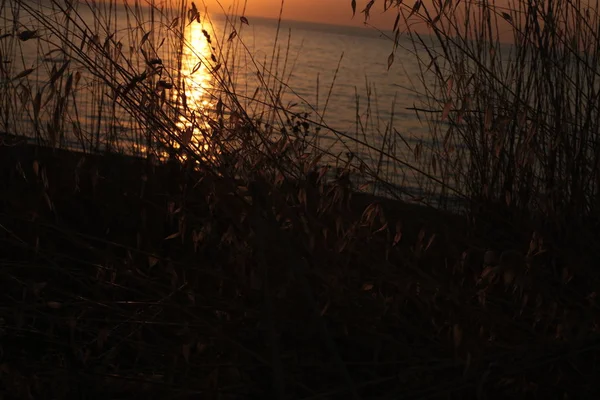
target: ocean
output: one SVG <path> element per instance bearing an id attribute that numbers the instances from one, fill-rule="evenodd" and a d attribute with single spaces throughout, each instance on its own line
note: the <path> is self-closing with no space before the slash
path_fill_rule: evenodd
<path id="1" fill-rule="evenodd" d="M 317 110 L 327 124 L 340 131 L 356 132 L 357 103 L 358 99 L 358 115 L 365 117 L 368 105 L 379 123 L 389 123 L 392 112 L 404 131 L 420 131 L 420 125 L 416 120 L 414 112 L 406 109 L 419 103 L 419 98 L 414 92 L 423 90 L 418 79 L 417 59 L 406 51 L 411 45 L 407 38 L 401 45 L 389 70 L 386 65 L 393 47 L 392 32 L 380 33 L 373 29 L 290 21 L 281 21 L 278 44 L 282 53 L 286 48 L 289 40 L 289 64 L 292 64 L 288 85 L 299 98 L 304 100 L 300 104 L 306 111 L 315 113 L 313 108 Z M 250 51 L 258 61 L 271 56 L 277 32 L 278 21 L 270 19 L 252 18 L 251 25 L 246 27 L 242 35 Z M 325 105 L 328 96 L 330 97 L 326 110 Z"/>
<path id="2" fill-rule="evenodd" d="M 411 109 L 422 105 L 424 89 L 418 58 L 427 59 L 427 54 L 414 49 L 408 37 L 401 37 L 392 64 L 388 65 L 393 46 L 392 32 L 375 29 L 248 17 L 247 24 L 235 19 L 236 37 L 232 39 L 227 17 L 219 15 L 202 16 L 201 20 L 183 24 L 186 45 L 177 50 L 170 41 L 170 27 L 181 24 L 176 10 L 147 7 L 136 1 L 129 9 L 109 3 L 76 3 L 72 9 L 61 8 L 60 3 L 45 1 L 25 1 L 31 7 L 19 9 L 19 32 L 36 32 L 33 39 L 0 43 L 8 78 L 6 83 L 18 92 L 20 82 L 27 79 L 29 90 L 23 96 L 35 101 L 36 93 L 48 110 L 36 112 L 29 107 L 17 107 L 5 96 L 5 113 L 11 116 L 1 121 L 3 131 L 33 132 L 47 128 L 56 111 L 56 99 L 47 85 L 50 78 L 55 86 L 65 85 L 66 73 L 57 77 L 57 72 L 71 59 L 67 69 L 76 79 L 69 100 L 62 110 L 68 117 L 61 129 L 77 134 L 63 135 L 62 140 L 78 145 L 84 136 L 87 148 L 104 147 L 125 151 L 140 150 L 139 118 L 118 109 L 112 100 L 116 88 L 129 84 L 110 63 L 94 56 L 85 62 L 97 69 L 93 72 L 72 60 L 77 47 L 85 54 L 91 40 L 115 48 L 113 53 L 133 70 L 141 71 L 146 68 L 142 48 L 151 59 L 150 48 L 168 71 L 161 79 L 181 74 L 185 81 L 187 102 L 199 113 L 214 106 L 218 100 L 218 84 L 208 71 L 212 54 L 218 58 L 212 65 L 224 60 L 230 80 L 227 85 L 253 111 L 252 100 L 262 97 L 268 103 L 273 93 L 279 93 L 282 107 L 291 112 L 306 115 L 320 130 L 319 146 L 333 155 L 344 157 L 352 153 L 389 180 L 403 186 L 418 186 L 417 175 L 407 176 L 405 167 L 392 160 L 383 160 L 375 149 L 382 149 L 409 163 L 413 161 L 414 145 L 418 142 L 428 143 L 428 124 Z M 4 9 L 2 32 L 14 31 L 15 24 Z M 181 65 L 177 64 L 177 51 L 182 51 Z"/>
<path id="3" fill-rule="evenodd" d="M 239 35 L 246 48 L 238 63 L 236 91 L 244 97 L 253 97 L 256 87 L 260 86 L 255 71 L 265 69 L 275 75 L 268 86 L 276 88 L 283 87 L 283 106 L 296 113 L 308 113 L 309 119 L 327 126 L 338 133 L 321 130 L 322 139 L 319 144 L 336 155 L 351 152 L 371 165 L 377 164 L 379 155 L 375 149 L 382 149 L 384 139 L 391 142 L 390 136 L 396 136 L 395 142 L 405 141 L 411 146 L 420 141 L 427 142 L 429 138 L 427 122 L 419 119 L 413 108 L 422 106 L 424 89 L 420 77 L 418 61 L 409 38 L 402 38 L 394 56 L 394 61 L 388 70 L 388 58 L 393 49 L 392 32 L 380 32 L 370 28 L 362 28 L 293 21 L 281 21 L 256 17 L 248 19 L 249 25 L 243 25 Z M 394 148 L 395 155 L 411 162 L 413 156 L 405 144 Z M 224 21 L 217 17 L 213 20 L 218 32 Z M 203 37 L 199 32 L 191 32 L 192 42 Z M 359 141 L 373 147 L 360 145 Z"/>

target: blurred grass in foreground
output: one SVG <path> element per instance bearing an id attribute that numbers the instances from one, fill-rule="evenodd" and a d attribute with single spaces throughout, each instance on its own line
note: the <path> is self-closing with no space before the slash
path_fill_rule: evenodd
<path id="1" fill-rule="evenodd" d="M 558 47 L 560 33 L 572 35 L 591 26 L 594 12 L 579 21 L 574 3 L 543 3 L 508 17 L 486 4 L 444 5 L 439 18 L 424 6 L 396 8 L 430 22 L 441 46 L 423 66 L 434 70 L 440 81 L 430 89 L 432 135 L 439 137 L 439 147 L 414 149 L 416 163 L 394 157 L 393 146 L 378 149 L 381 162 L 394 162 L 423 177 L 424 185 L 442 200 L 452 194 L 468 201 L 464 216 L 358 191 L 356 178 L 394 189 L 380 171 L 352 155 L 345 159 L 320 149 L 316 128 L 328 127 L 282 107 L 287 57 L 256 65 L 260 89 L 250 98 L 237 96 L 235 73 L 243 43 L 238 32 L 252 22 L 232 10 L 226 30 L 219 35 L 205 30 L 211 52 L 197 59 L 213 80 L 204 112 L 192 106 L 177 65 L 169 66 L 159 51 L 183 54 L 185 26 L 209 19 L 195 4 L 167 10 L 151 3 L 150 29 L 139 31 L 140 3 L 125 7 L 132 27 L 126 47 L 112 36 L 109 22 L 92 30 L 76 24 L 79 3 L 50 3 L 60 12 L 50 15 L 23 1 L 9 4 L 13 13 L 26 11 L 45 31 L 5 23 L 2 44 L 7 50 L 32 40 L 60 45 L 63 60 L 55 64 L 46 83 L 27 83 L 36 71 L 3 69 L 4 131 L 0 148 L 2 167 L 0 207 L 1 338 L 0 378 L 5 392 L 16 398 L 172 398 L 425 398 L 588 397 L 596 391 L 598 327 L 596 255 L 586 247 L 594 244 L 594 168 L 595 108 L 566 107 L 591 105 L 597 96 L 585 91 L 594 73 L 567 74 L 569 46 Z M 127 140 L 110 130 L 77 129 L 77 68 L 89 78 L 96 104 L 106 101 L 113 115 L 98 107 L 98 118 L 130 118 L 139 129 Z M 489 50 L 500 43 L 485 33 L 497 14 L 511 23 L 519 40 L 513 50 L 522 63 L 506 77 Z M 13 130 L 17 110 L 31 115 L 32 132 Z M 483 13 L 479 25 L 457 25 L 459 11 Z M 578 30 L 545 19 L 561 15 L 576 19 Z M 586 60 L 598 47 L 588 46 L 568 61 Z M 389 126 L 386 143 L 400 143 Z M 412 33 L 415 46 L 429 38 Z M 565 78 L 547 85 L 549 73 Z M 596 36 L 579 33 L 582 45 Z M 531 56 L 538 68 L 522 67 Z M 532 199 L 549 198 L 547 209 Z M 116 3 L 102 3 L 110 13 Z M 112 21 L 99 12 L 97 21 Z M 469 97 L 469 106 L 454 103 Z M 138 153 L 125 151 L 133 142 Z M 37 143 L 22 139 L 30 133 Z"/>

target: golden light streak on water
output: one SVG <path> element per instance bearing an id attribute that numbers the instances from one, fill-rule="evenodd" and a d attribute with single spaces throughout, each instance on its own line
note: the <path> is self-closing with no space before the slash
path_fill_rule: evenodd
<path id="1" fill-rule="evenodd" d="M 185 116 L 180 117 L 179 126 L 182 130 L 192 129 L 192 135 L 191 140 L 192 146 L 205 150 L 209 148 L 206 136 L 203 132 L 210 129 L 204 117 L 215 107 L 211 100 L 210 91 L 213 87 L 212 83 L 213 78 L 205 62 L 211 58 L 211 47 L 203 31 L 212 34 L 212 30 L 208 24 L 195 21 L 185 27 L 184 35 L 185 41 L 183 48 L 181 71 L 182 79 L 185 85 L 185 94 L 188 110 Z"/>

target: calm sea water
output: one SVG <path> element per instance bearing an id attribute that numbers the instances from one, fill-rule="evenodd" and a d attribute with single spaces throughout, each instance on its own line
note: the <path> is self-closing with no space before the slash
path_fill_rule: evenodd
<path id="1" fill-rule="evenodd" d="M 388 57 L 393 47 L 392 41 L 381 33 L 371 29 L 288 21 L 281 21 L 277 50 L 283 59 L 289 41 L 288 63 L 289 87 L 306 102 L 300 105 L 313 114 L 313 107 L 323 116 L 326 123 L 336 129 L 346 132 L 356 132 L 357 108 L 358 100 L 358 114 L 364 121 L 369 107 L 373 117 L 381 124 L 389 123 L 393 110 L 396 124 L 404 131 L 419 131 L 422 127 L 416 120 L 414 112 L 406 110 L 420 100 L 414 93 L 405 89 L 422 90 L 418 77 L 417 58 L 400 48 L 395 55 L 395 60 L 390 69 L 387 68 Z M 253 18 L 242 34 L 242 38 L 256 59 L 262 61 L 271 57 L 277 34 L 277 20 Z M 410 43 L 406 40 L 403 45 L 410 48 Z M 325 107 L 328 95 L 330 100 Z"/>
<path id="2" fill-rule="evenodd" d="M 413 47 L 407 39 L 402 39 L 395 53 L 393 63 L 388 70 L 388 59 L 393 47 L 390 32 L 383 33 L 372 29 L 289 21 L 280 21 L 250 17 L 247 25 L 238 25 L 235 56 L 234 86 L 241 99 L 254 97 L 258 83 L 257 71 L 261 71 L 270 88 L 282 87 L 283 106 L 295 112 L 309 113 L 309 118 L 353 138 L 358 138 L 376 148 L 381 148 L 386 131 L 410 144 L 417 140 L 428 140 L 427 127 L 410 108 L 420 105 L 420 97 L 415 93 L 423 91 L 416 56 L 409 51 Z M 210 107 L 216 100 L 209 90 L 217 85 L 207 72 L 205 64 L 198 65 L 199 56 L 210 58 L 211 49 L 203 30 L 212 36 L 212 46 L 228 44 L 225 16 L 213 16 L 210 24 L 208 19 L 188 25 L 184 31 L 189 47 L 184 48 L 182 72 L 186 80 L 188 100 L 197 102 L 197 109 Z M 123 52 L 131 59 L 137 58 L 140 71 L 145 67 L 137 45 L 148 32 L 147 40 L 158 41 L 168 30 L 169 17 L 162 17 L 162 24 L 139 23 L 132 17 L 132 10 L 110 8 L 102 2 L 94 7 L 81 3 L 77 10 L 81 24 L 92 32 L 100 30 L 97 38 L 101 43 L 107 38 L 100 27 L 107 26 L 116 34 L 110 39 L 124 43 Z M 66 111 L 79 121 L 81 130 L 91 137 L 99 137 L 109 131 L 115 142 L 133 140 L 134 117 L 117 113 L 105 119 L 99 115 L 111 115 L 109 95 L 100 96 L 102 81 L 81 69 L 75 106 Z M 49 51 L 59 45 L 51 27 L 41 24 L 25 12 L 20 13 L 21 30 L 34 30 L 40 35 L 54 38 L 51 44 L 33 40 L 17 43 L 19 48 L 3 48 L 3 58 L 12 58 L 13 76 L 26 69 L 35 70 L 27 79 L 42 84 L 65 60 L 64 54 Z M 379 161 L 377 153 L 348 138 L 323 129 L 321 146 L 336 154 L 355 153 L 374 168 Z M 38 11 L 59 26 L 67 19 L 49 2 L 37 0 L 32 3 Z M 21 110 L 22 116 L 16 129 L 31 130 L 31 110 Z M 404 144 L 391 149 L 397 157 L 405 159 L 413 157 Z M 152 16 L 150 8 L 132 9 L 141 22 Z M 398 174 L 397 165 L 383 165 L 391 175 Z M 12 22 L 5 14 L 3 31 L 10 31 Z M 169 51 L 157 52 L 168 65 Z M 410 181 L 403 181 L 402 185 L 411 185 Z M 75 35 L 74 42 L 82 38 Z M 162 48 L 169 48 L 168 41 Z"/>
<path id="3" fill-rule="evenodd" d="M 266 65 L 284 86 L 284 105 L 294 105 L 290 110 L 309 113 L 312 120 L 322 123 L 350 137 L 345 137 L 322 130 L 324 138 L 319 144 L 335 154 L 352 152 L 375 168 L 379 160 L 377 151 L 357 144 L 352 138 L 357 138 L 380 150 L 386 133 L 394 137 L 393 141 L 401 142 L 399 134 L 412 146 L 416 140 L 429 140 L 428 127 L 424 121 L 420 121 L 412 108 L 421 106 L 422 98 L 416 93 L 423 93 L 423 87 L 419 77 L 418 60 L 409 50 L 412 46 L 408 39 L 403 39 L 395 53 L 393 62 L 388 71 L 388 58 L 393 48 L 390 32 L 383 33 L 369 28 L 360 28 L 291 21 L 281 21 L 259 18 L 250 18 L 249 23 L 239 34 L 252 59 L 247 55 L 241 58 L 239 67 L 245 79 L 237 80 L 236 90 L 251 98 L 256 87 L 256 64 Z M 398 144 L 392 149 L 386 149 L 402 159 L 414 161 L 412 153 L 404 144 Z M 222 24 L 223 20 L 217 18 L 214 25 Z M 392 175 L 399 173 L 389 168 Z"/>

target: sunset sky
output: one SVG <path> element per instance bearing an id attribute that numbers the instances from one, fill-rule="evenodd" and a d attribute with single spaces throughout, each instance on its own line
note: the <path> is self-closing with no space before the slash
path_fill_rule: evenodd
<path id="1" fill-rule="evenodd" d="M 356 16 L 352 20 L 351 0 L 285 0 L 283 15 L 284 19 L 345 25 L 362 26 L 364 21 L 364 16 L 361 12 L 365 6 L 368 0 L 357 0 L 357 9 Z M 248 0 L 245 14 L 249 17 L 254 16 L 277 18 L 280 10 L 281 0 Z M 383 0 L 377 0 L 371 11 L 371 18 L 370 23 L 378 27 L 391 29 L 396 15 L 393 10 L 383 14 Z M 243 0 L 220 0 L 221 5 L 226 9 L 236 4 L 243 8 Z M 216 0 L 206 0 L 210 12 L 219 12 L 220 8 Z"/>
<path id="2" fill-rule="evenodd" d="M 356 0 L 356 15 L 352 18 L 351 0 L 285 0 L 282 17 L 286 20 L 292 20 L 354 26 L 364 26 L 364 15 L 362 11 L 370 0 Z M 282 0 L 247 0 L 244 15 L 250 18 L 254 16 L 272 18 L 278 18 Z M 369 24 L 379 29 L 392 30 L 397 13 L 395 7 L 385 13 L 383 9 L 384 0 L 376 0 L 370 12 Z M 221 13 L 223 7 L 226 12 L 241 15 L 245 0 L 204 0 L 210 13 Z M 501 39 L 507 41 L 513 40 L 512 29 L 500 18 L 499 26 Z M 416 31 L 422 33 L 430 32 L 426 24 L 414 17 L 412 27 Z M 510 4 L 512 0 L 497 0 L 492 4 L 501 11 Z M 423 0 L 423 5 L 435 15 L 432 0 Z M 415 4 L 415 0 L 404 0 L 403 5 L 405 12 Z M 455 17 L 460 19 L 462 14 L 462 7 Z M 401 31 L 405 30 L 401 22 Z"/>

